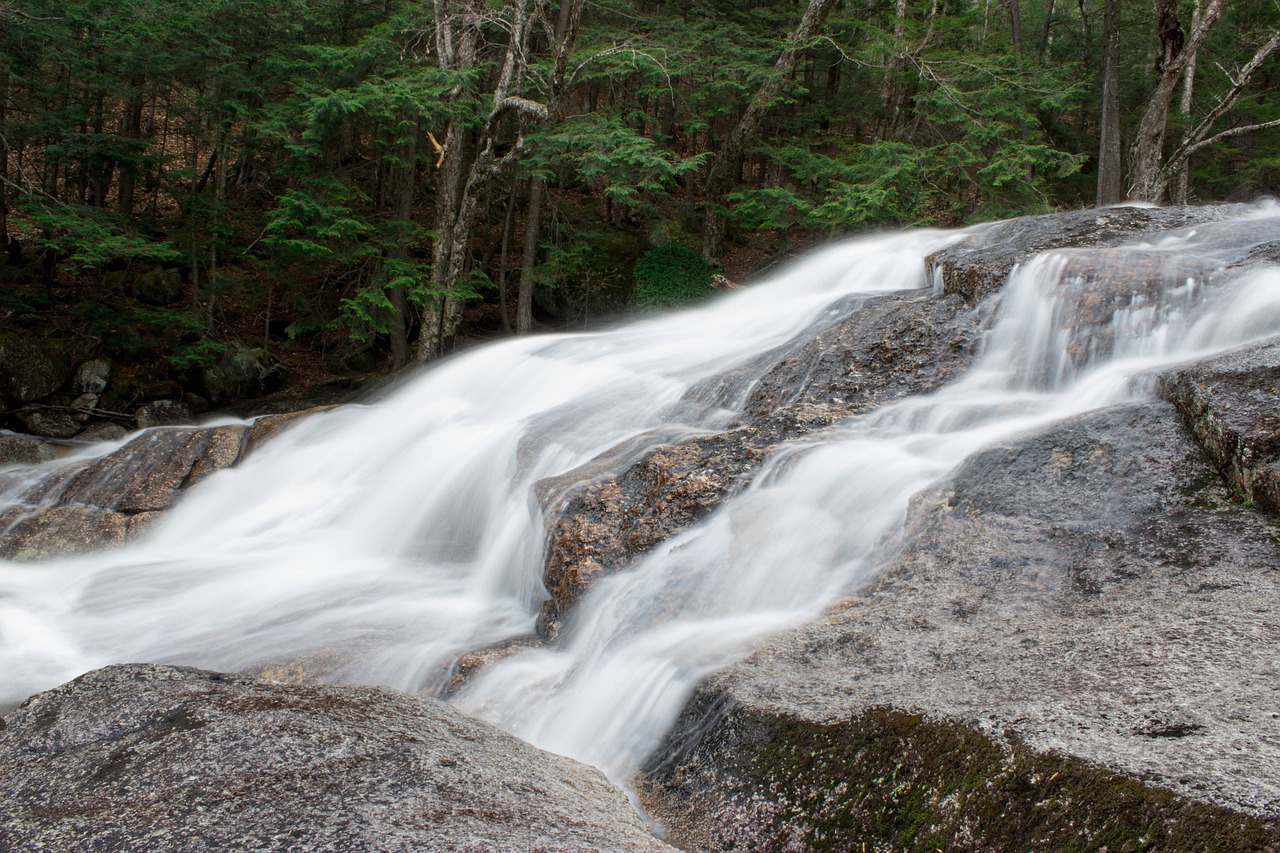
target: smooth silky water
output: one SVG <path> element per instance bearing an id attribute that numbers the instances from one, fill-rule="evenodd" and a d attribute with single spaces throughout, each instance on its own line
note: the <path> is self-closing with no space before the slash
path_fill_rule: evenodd
<path id="1" fill-rule="evenodd" d="M 925 287 L 923 258 L 965 232 L 914 232 L 854 240 L 825 249 L 767 281 L 697 309 L 599 334 L 527 339 L 490 346 L 425 370 L 379 402 L 310 416 L 234 469 L 218 473 L 191 491 L 145 540 L 114 551 L 41 564 L 0 564 L 0 702 L 11 702 L 109 662 L 158 661 L 237 671 L 303 658 L 324 661 L 333 679 L 439 693 L 459 653 L 531 633 L 540 603 L 545 530 L 531 485 L 575 468 L 621 442 L 643 435 L 670 437 L 722 428 L 744 401 L 750 384 L 711 381 L 785 344 L 811 324 L 832 320 L 832 305 L 857 306 L 853 295 Z M 908 398 L 787 447 L 771 458 L 749 488 L 627 570 L 599 582 L 567 621 L 557 646 L 518 652 L 481 672 L 454 702 L 538 745 L 595 764 L 623 784 L 662 738 L 700 679 L 748 653 L 768 634 L 803 623 L 871 577 L 891 555 L 912 495 L 940 479 L 977 449 L 1094 409 L 1153 396 L 1153 375 L 1171 365 L 1280 333 L 1280 270 L 1268 268 L 1230 276 L 1217 270 L 1223 257 L 1262 239 L 1280 238 L 1280 210 L 1266 205 L 1240 220 L 1179 232 L 1122 251 L 1049 253 L 1015 270 L 976 363 L 962 379 L 930 395 Z M 1098 293 L 1115 284 L 1107 266 L 1161 268 L 1167 281 L 1111 296 L 1100 316 Z"/>

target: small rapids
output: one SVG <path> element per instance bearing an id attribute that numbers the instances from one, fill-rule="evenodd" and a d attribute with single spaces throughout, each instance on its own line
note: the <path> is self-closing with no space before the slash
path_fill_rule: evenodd
<path id="1" fill-rule="evenodd" d="M 923 258 L 967 234 L 925 231 L 858 239 L 822 250 L 770 280 L 694 310 L 603 333 L 512 341 L 472 352 L 416 375 L 379 402 L 311 416 L 240 465 L 200 483 L 143 541 L 112 551 L 42 564 L 0 564 L 0 701 L 12 701 L 109 662 L 160 661 L 237 671 L 305 658 L 324 662 L 331 679 L 439 693 L 460 653 L 531 633 L 541 602 L 545 529 L 532 484 L 570 471 L 630 438 L 715 431 L 731 421 L 750 389 L 752 365 L 834 311 L 855 310 L 859 295 L 926 287 Z M 557 645 L 518 652 L 480 672 L 454 702 L 542 747 L 593 763 L 623 782 L 656 747 L 701 678 L 750 652 L 767 635 L 805 622 L 868 579 L 891 556 L 912 496 L 945 476 L 975 450 L 1084 412 L 1153 395 L 1154 375 L 1169 366 L 1280 333 L 1280 268 L 1226 272 L 1222 254 L 1280 235 L 1280 210 L 1263 206 L 1241 220 L 1201 226 L 1117 250 L 1048 252 L 1013 272 L 977 360 L 965 377 L 930 395 L 910 397 L 783 448 L 745 490 L 699 525 L 666 542 L 630 569 L 598 582 L 568 620 Z"/>

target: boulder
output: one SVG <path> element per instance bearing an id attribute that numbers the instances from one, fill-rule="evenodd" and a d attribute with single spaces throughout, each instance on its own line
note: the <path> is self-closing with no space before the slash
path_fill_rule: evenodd
<path id="1" fill-rule="evenodd" d="M 1280 645 L 1280 548 L 1270 529 L 1221 485 L 1166 403 L 1148 403 L 1105 410 L 976 454 L 945 482 L 915 499 L 901 550 L 869 586 L 815 622 L 772 639 L 753 655 L 712 677 L 688 708 L 643 782 L 645 804 L 685 849 L 849 848 L 856 840 L 872 849 L 1204 849 L 1209 838 L 1229 849 L 1258 850 L 1280 843 L 1280 743 L 1274 736 L 1280 697 L 1273 651 Z"/>
<path id="2" fill-rule="evenodd" d="M 155 306 L 166 306 L 178 301 L 182 296 L 182 275 L 178 269 L 154 269 L 136 277 L 130 287 L 132 297 L 141 302 Z"/>
<path id="3" fill-rule="evenodd" d="M 32 437 L 16 435 L 0 435 L 0 466 L 36 464 L 51 460 L 56 456 L 53 446 L 48 443 Z"/>
<path id="4" fill-rule="evenodd" d="M 188 424 L 195 418 L 194 414 L 185 403 L 173 400 L 159 400 L 145 404 L 138 408 L 134 414 L 138 429 L 145 429 L 158 426 L 174 426 Z"/>
<path id="5" fill-rule="evenodd" d="M 71 388 L 74 393 L 99 395 L 103 394 L 109 385 L 112 372 L 112 363 L 107 359 L 93 359 L 83 362 L 78 366 L 72 379 Z"/>
<path id="6" fill-rule="evenodd" d="M 94 507 L 72 506 L 20 506 L 7 509 L 0 518 L 0 558 L 17 561 L 34 561 L 68 556 L 112 547 L 124 541 L 129 518 L 121 513 Z"/>
<path id="7" fill-rule="evenodd" d="M 260 395 L 279 388 L 287 369 L 264 349 L 251 347 L 243 343 L 233 342 L 226 347 L 225 351 L 216 363 L 200 369 L 199 382 L 203 396 L 216 406 L 236 399 Z"/>
<path id="8" fill-rule="evenodd" d="M 118 441 L 126 436 L 129 432 L 117 423 L 102 422 L 90 424 L 75 436 L 79 440 L 93 442 Z"/>
<path id="9" fill-rule="evenodd" d="M 379 688 L 291 686 L 180 667 L 128 664 L 99 670 L 30 699 L 5 719 L 0 735 L 0 849 L 80 851 L 228 850 L 493 851 L 670 851 L 646 831 L 622 792 L 593 768 L 544 752 L 437 701 Z"/>
<path id="10" fill-rule="evenodd" d="M 246 428 L 238 424 L 218 427 L 156 430 L 143 433 L 116 451 L 94 462 L 72 476 L 60 493 L 60 501 L 133 514 L 166 509 L 176 500 L 180 492 L 214 472 L 233 465 L 239 458 Z"/>
<path id="11" fill-rule="evenodd" d="M 13 332 L 0 332 L 0 391 L 13 403 L 24 403 L 36 400 L 51 394 L 66 382 L 70 374 L 70 369 L 56 346 L 51 343 L 30 339 Z"/>
<path id="12" fill-rule="evenodd" d="M 72 413 L 63 410 L 38 407 L 18 411 L 18 418 L 29 432 L 35 435 L 54 438 L 71 438 L 81 430 L 81 424 Z"/>

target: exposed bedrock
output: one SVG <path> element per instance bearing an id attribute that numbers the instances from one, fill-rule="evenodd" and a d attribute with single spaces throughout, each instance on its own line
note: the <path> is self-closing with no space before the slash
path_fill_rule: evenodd
<path id="1" fill-rule="evenodd" d="M 711 678 L 689 707 L 642 784 L 645 803 L 686 849 L 914 849 L 1266 849 L 1280 843 L 1280 596 L 1280 550 L 1273 525 L 1232 499 L 1166 403 L 1148 403 L 1103 411 L 974 455 L 947 481 L 914 500 L 902 549 L 873 584 L 810 625 L 775 638 L 754 655 Z"/>
<path id="2" fill-rule="evenodd" d="M 1243 500 L 1251 502 L 1274 517 L 1280 517 L 1280 343 L 1270 342 L 1243 349 L 1175 371 L 1160 380 L 1160 394 L 1177 408 L 1183 422 L 1204 448 L 1210 459 Z"/>
<path id="3" fill-rule="evenodd" d="M 785 442 L 800 439 L 845 418 L 905 396 L 935 389 L 959 375 L 970 363 L 980 334 L 979 314 L 969 310 L 958 297 L 936 298 L 926 293 L 907 292 L 854 301 L 843 306 L 844 317 L 770 354 L 773 364 L 748 388 L 740 424 L 729 430 L 660 443 L 659 436 L 640 437 L 571 472 L 536 484 L 537 493 L 547 511 L 549 533 L 545 583 L 551 598 L 544 604 L 538 628 L 544 636 L 555 636 L 564 615 L 597 580 L 624 568 L 655 546 L 709 515 L 729 493 L 746 485 L 768 454 Z M 714 386 L 734 387 L 732 373 L 693 391 L 693 397 Z"/>
<path id="4" fill-rule="evenodd" d="M 1249 209 L 1246 205 L 1216 205 L 1196 207 L 1144 208 L 1140 207 L 1113 207 L 1017 218 L 993 224 L 930 256 L 926 262 L 932 277 L 940 278 L 945 293 L 960 295 L 972 305 L 1000 290 L 1014 267 L 1047 250 L 1079 247 L 1100 248 L 1138 240 L 1145 234 L 1153 234 L 1238 216 Z M 1243 262 L 1257 258 L 1243 256 L 1226 260 Z"/>
<path id="5" fill-rule="evenodd" d="M 379 688 L 291 686 L 187 668 L 152 665 L 126 665 L 97 670 L 27 701 L 0 724 L 0 849 L 76 851 L 236 850 L 253 851 L 660 851 L 672 849 L 652 837 L 630 807 L 624 794 L 597 770 L 536 748 L 436 701 Z"/>

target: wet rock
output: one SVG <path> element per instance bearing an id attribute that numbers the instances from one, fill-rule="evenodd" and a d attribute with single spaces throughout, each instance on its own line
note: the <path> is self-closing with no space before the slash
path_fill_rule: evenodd
<path id="1" fill-rule="evenodd" d="M 146 404 L 138 408 L 135 412 L 135 419 L 139 429 L 145 429 L 158 426 L 172 426 L 188 424 L 194 419 L 194 414 L 186 404 L 175 400 L 158 400 Z"/>
<path id="2" fill-rule="evenodd" d="M 125 428 L 115 423 L 103 422 L 89 425 L 75 436 L 78 440 L 95 442 L 116 441 L 126 436 L 128 432 Z"/>
<path id="3" fill-rule="evenodd" d="M 250 427 L 245 446 L 245 456 L 254 451 L 264 443 L 300 421 L 322 412 L 333 410 L 337 406 L 318 406 L 297 411 L 277 414 L 264 415 L 255 419 Z"/>
<path id="4" fill-rule="evenodd" d="M 159 511 L 149 511 L 135 514 L 127 517 L 126 539 L 131 540 L 138 539 L 147 535 L 165 514 Z"/>
<path id="5" fill-rule="evenodd" d="M 901 547 L 872 584 L 813 623 L 772 639 L 751 657 L 710 678 L 659 755 L 673 756 L 648 771 L 646 803 L 688 849 L 774 849 L 862 838 L 873 849 L 1015 849 L 1140 844 L 1166 849 L 1202 849 L 1206 838 L 1231 838 L 1232 849 L 1265 849 L 1280 842 L 1280 744 L 1273 735 L 1280 694 L 1274 651 L 1280 644 L 1280 555 L 1274 529 L 1232 500 L 1164 403 L 1109 409 L 976 454 L 945 482 L 914 500 Z"/>
<path id="6" fill-rule="evenodd" d="M 916 292 L 848 301 L 842 308 L 842 319 L 822 325 L 773 354 L 775 363 L 747 393 L 733 375 L 714 379 L 694 391 L 701 407 L 718 405 L 741 392 L 747 394 L 742 426 L 722 432 L 689 436 L 646 435 L 616 448 L 580 468 L 535 485 L 546 514 L 549 533 L 544 584 L 551 597 L 543 605 L 538 624 L 542 636 L 555 636 L 565 615 L 597 580 L 624 568 L 659 544 L 706 517 L 731 491 L 743 488 L 766 457 L 784 442 L 803 437 L 850 416 L 907 395 L 929 391 L 956 377 L 972 360 L 982 320 L 957 297 L 937 299 Z"/>
<path id="7" fill-rule="evenodd" d="M 53 446 L 46 442 L 31 437 L 15 435 L 0 435 L 0 466 L 20 464 L 24 465 L 35 464 L 51 460 L 55 457 Z"/>
<path id="8" fill-rule="evenodd" d="M 62 356 L 53 345 L 44 342 L 31 340 L 12 332 L 0 332 L 0 391 L 11 401 L 17 403 L 30 402 L 49 395 L 63 385 L 70 375 L 70 370 Z"/>
<path id="9" fill-rule="evenodd" d="M 1160 394 L 1176 407 L 1182 420 L 1226 479 L 1242 497 L 1275 516 L 1280 516 L 1280 343 L 1269 342 L 1240 350 L 1169 373 L 1159 379 Z"/>
<path id="10" fill-rule="evenodd" d="M 1239 215 L 1248 208 L 1243 205 L 1219 205 L 1215 206 L 1155 208 L 1119 207 L 1017 218 L 994 224 L 969 237 L 930 256 L 927 261 L 931 276 L 940 279 L 946 293 L 960 295 L 972 305 L 1001 289 L 1014 266 L 1046 250 L 1076 247 L 1104 247 L 1134 240 L 1137 236 L 1220 220 Z"/>
<path id="11" fill-rule="evenodd" d="M 129 518 L 120 513 L 92 507 L 71 506 L 19 507 L 9 509 L 0 520 L 0 558 L 17 561 L 33 561 L 67 556 L 112 547 L 124 541 Z"/>
<path id="12" fill-rule="evenodd" d="M 175 501 L 181 491 L 216 471 L 233 465 L 239 457 L 247 428 L 237 425 L 199 429 L 170 429 L 145 432 L 114 452 L 96 461 L 74 476 L 61 493 L 62 502 L 105 508 L 131 514 L 167 509 Z"/>
<path id="13" fill-rule="evenodd" d="M 289 686 L 178 667 L 129 664 L 96 671 L 31 699 L 5 719 L 0 735 L 0 849 L 147 851 L 169 849 L 428 851 L 515 851 L 538 850 L 658 851 L 671 849 L 648 834 L 620 791 L 594 769 L 539 750 L 440 702 L 378 688 Z"/>
<path id="14" fill-rule="evenodd" d="M 70 413 L 60 410 L 41 408 L 34 408 L 18 412 L 18 418 L 29 432 L 35 435 L 56 438 L 69 438 L 74 436 L 81 430 L 81 423 Z"/>
<path id="15" fill-rule="evenodd" d="M 82 363 L 78 366 L 72 379 L 71 388 L 74 393 L 100 395 L 104 393 L 109 385 L 112 372 L 112 363 L 107 359 L 93 359 Z"/>

